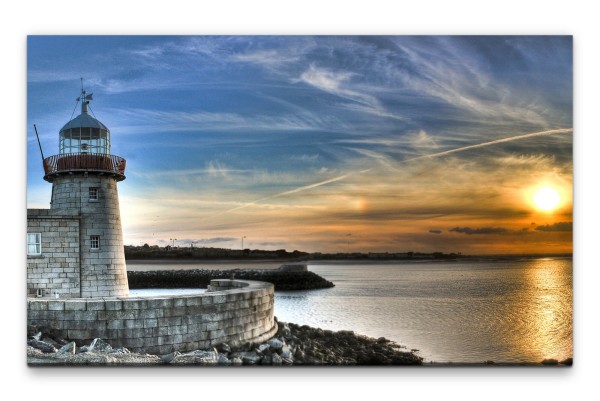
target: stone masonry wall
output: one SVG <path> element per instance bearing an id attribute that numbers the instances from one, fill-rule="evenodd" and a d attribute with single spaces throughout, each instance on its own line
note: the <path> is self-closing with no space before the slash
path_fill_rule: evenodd
<path id="1" fill-rule="evenodd" d="M 81 297 L 98 297 L 127 296 L 129 291 L 127 278 L 117 186 L 117 181 L 110 176 L 91 174 L 77 174 L 61 175 L 53 178 L 53 186 L 51 210 L 55 212 L 81 214 L 81 235 L 80 239 L 81 255 Z M 89 192 L 90 188 L 98 188 L 98 200 L 90 199 Z M 99 249 L 92 249 L 91 236 L 99 236 Z"/>
<path id="2" fill-rule="evenodd" d="M 79 217 L 75 215 L 55 215 L 48 209 L 27 209 L 27 233 L 41 233 L 41 255 L 27 255 L 27 297 L 36 296 L 38 288 L 42 290 L 45 297 L 57 293 L 61 297 L 80 297 L 79 241 Z"/>
<path id="3" fill-rule="evenodd" d="M 208 291 L 203 294 L 171 297 L 80 299 L 50 299 L 28 298 L 27 324 L 58 331 L 65 339 L 86 342 L 96 338 L 106 339 L 114 346 L 123 346 L 133 351 L 162 355 L 175 351 L 191 351 L 197 349 L 206 349 L 223 342 L 235 346 L 247 343 L 260 343 L 272 337 L 278 331 L 274 318 L 274 287 L 271 283 L 237 280 L 213 280 Z"/>

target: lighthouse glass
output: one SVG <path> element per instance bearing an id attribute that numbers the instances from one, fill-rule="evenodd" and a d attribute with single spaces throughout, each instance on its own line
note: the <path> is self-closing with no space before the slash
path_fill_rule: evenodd
<path id="1" fill-rule="evenodd" d="M 60 154 L 86 153 L 93 154 L 110 154 L 110 133 L 108 130 L 97 128 L 84 127 L 80 128 L 67 129 L 60 132 L 59 139 Z"/>

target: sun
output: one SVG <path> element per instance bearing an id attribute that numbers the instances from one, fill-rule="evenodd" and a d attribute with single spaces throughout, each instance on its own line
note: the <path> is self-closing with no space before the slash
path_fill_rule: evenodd
<path id="1" fill-rule="evenodd" d="M 544 186 L 535 192 L 533 200 L 537 208 L 544 211 L 551 211 L 557 208 L 560 203 L 560 196 L 557 190 L 547 186 Z"/>

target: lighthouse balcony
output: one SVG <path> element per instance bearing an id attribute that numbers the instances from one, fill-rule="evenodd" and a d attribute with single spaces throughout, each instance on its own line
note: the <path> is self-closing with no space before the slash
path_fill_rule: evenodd
<path id="1" fill-rule="evenodd" d="M 126 160 L 118 156 L 107 154 L 72 153 L 51 156 L 44 159 L 44 169 L 45 173 L 44 180 L 52 182 L 54 177 L 61 174 L 82 173 L 104 174 L 113 176 L 117 181 L 121 181 L 125 179 L 125 172 Z"/>

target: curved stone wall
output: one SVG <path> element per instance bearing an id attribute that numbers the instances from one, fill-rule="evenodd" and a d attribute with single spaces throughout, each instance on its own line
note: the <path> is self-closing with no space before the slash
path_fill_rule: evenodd
<path id="1" fill-rule="evenodd" d="M 69 340 L 88 342 L 95 338 L 107 339 L 114 347 L 122 346 L 134 351 L 161 355 L 176 351 L 189 351 L 209 348 L 224 341 L 234 347 L 246 343 L 260 343 L 272 337 L 278 331 L 274 318 L 274 287 L 271 283 L 243 280 L 212 280 L 206 293 L 194 295 L 134 298 L 130 297 L 59 299 L 28 298 L 27 324 L 46 330 L 51 330 Z"/>

